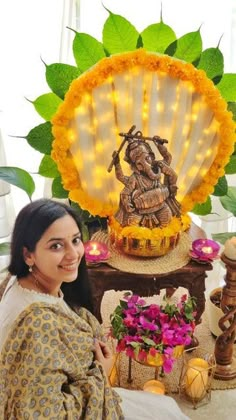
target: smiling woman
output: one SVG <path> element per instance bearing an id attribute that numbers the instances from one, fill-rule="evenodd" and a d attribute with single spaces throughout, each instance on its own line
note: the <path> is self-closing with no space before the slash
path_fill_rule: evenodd
<path id="1" fill-rule="evenodd" d="M 136 418 L 148 403 L 149 411 L 145 419 L 187 420 L 173 399 L 167 396 L 152 396 L 141 391 L 116 390 L 110 386 L 108 377 L 113 365 L 113 355 L 104 337 L 102 328 L 92 313 L 93 311 L 84 255 L 84 248 L 81 241 L 80 224 L 76 212 L 70 207 L 52 200 L 42 199 L 34 201 L 23 208 L 17 216 L 13 232 L 9 270 L 10 274 L 17 276 L 10 279 L 0 303 L 0 317 L 1 321 L 0 338 L 0 418 L 52 418 L 63 419 L 71 417 L 78 419 L 94 419 L 121 420 L 125 418 Z"/>

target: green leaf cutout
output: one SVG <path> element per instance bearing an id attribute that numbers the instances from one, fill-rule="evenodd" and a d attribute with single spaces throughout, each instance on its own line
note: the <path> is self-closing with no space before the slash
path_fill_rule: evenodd
<path id="1" fill-rule="evenodd" d="M 52 93 L 47 93 L 40 96 L 34 101 L 32 102 L 35 108 L 35 109 L 41 117 L 47 121 L 50 121 L 57 110 L 59 105 L 63 102 L 56 94 Z"/>
<path id="2" fill-rule="evenodd" d="M 235 216 L 236 216 L 236 187 L 228 187 L 228 191 L 226 196 L 220 197 L 220 200 L 222 205 L 226 210 L 230 212 Z"/>
<path id="3" fill-rule="evenodd" d="M 31 200 L 32 195 L 35 190 L 35 184 L 33 179 L 29 173 L 22 169 L 17 167 L 0 167 L 0 179 L 1 179 L 25 191 Z"/>
<path id="4" fill-rule="evenodd" d="M 60 199 L 68 198 L 68 191 L 63 188 L 61 176 L 55 177 L 52 183 L 52 196 L 55 198 L 62 198 Z"/>
<path id="5" fill-rule="evenodd" d="M 61 63 L 55 63 L 50 65 L 46 65 L 46 78 L 48 85 L 54 94 L 55 93 L 59 98 L 63 99 L 70 86 L 71 82 L 75 79 L 80 75 L 80 71 L 77 67 Z"/>
<path id="6" fill-rule="evenodd" d="M 197 31 L 188 33 L 184 35 L 177 40 L 177 46 L 176 50 L 174 54 L 175 57 L 185 61 L 187 62 L 191 62 L 191 63 L 197 60 L 200 56 L 202 52 L 202 40 L 200 32 L 200 30 Z"/>
<path id="7" fill-rule="evenodd" d="M 50 155 L 52 146 L 53 137 L 52 132 L 51 130 L 52 126 L 50 122 L 45 122 L 33 128 L 28 134 L 26 138 L 27 141 L 30 145 L 32 147 L 36 150 L 44 154 Z"/>
<path id="8" fill-rule="evenodd" d="M 224 74 L 221 80 L 217 85 L 217 87 L 219 90 L 223 98 L 228 102 L 235 102 L 236 100 L 236 74 L 228 73 L 226 74 Z"/>
<path id="9" fill-rule="evenodd" d="M 227 180 L 225 176 L 218 178 L 218 182 L 215 186 L 214 190 L 213 195 L 218 196 L 223 196 L 227 194 L 228 186 Z"/>
<path id="10" fill-rule="evenodd" d="M 236 123 L 236 102 L 229 102 L 228 105 L 228 111 L 232 112 L 233 116 L 233 119 Z"/>
<path id="11" fill-rule="evenodd" d="M 236 155 L 234 154 L 232 155 L 231 155 L 229 163 L 225 166 L 225 173 L 228 174 L 235 174 L 236 172 Z"/>
<path id="12" fill-rule="evenodd" d="M 236 232 L 226 232 L 222 233 L 212 234 L 212 236 L 213 240 L 214 240 L 224 245 L 227 239 L 229 239 L 233 237 L 234 236 L 236 236 Z"/>
<path id="13" fill-rule="evenodd" d="M 109 11 L 109 16 L 104 25 L 103 30 L 103 43 L 106 50 L 109 54 L 113 54 L 128 51 L 132 51 L 136 49 L 139 36 L 139 34 L 135 27 L 126 19 L 119 15 L 114 14 Z"/>
<path id="14" fill-rule="evenodd" d="M 196 204 L 191 212 L 197 215 L 202 215 L 200 216 L 206 215 L 211 213 L 212 209 L 211 199 L 212 198 L 208 197 L 205 203 L 201 204 Z"/>
<path id="15" fill-rule="evenodd" d="M 176 36 L 174 32 L 171 27 L 167 25 L 162 22 L 155 24 L 153 24 L 144 29 L 141 35 L 143 46 L 146 50 L 155 52 L 164 53 L 166 49 L 170 44 L 176 40 Z"/>
<path id="16" fill-rule="evenodd" d="M 4 242 L 6 243 L 1 243 L 0 246 L 0 256 L 2 256 L 9 255 L 10 253 L 10 242 Z"/>
<path id="17" fill-rule="evenodd" d="M 88 69 L 98 62 L 101 59 L 105 57 L 105 52 L 102 43 L 98 41 L 93 37 L 87 34 L 83 33 L 76 33 L 73 43 L 73 52 L 75 60 L 79 70 L 81 73 Z"/>
<path id="18" fill-rule="evenodd" d="M 210 48 L 203 51 L 200 57 L 200 60 L 197 66 L 198 69 L 203 69 L 206 73 L 208 78 L 213 79 L 217 77 L 222 76 L 224 71 L 224 59 L 223 55 L 219 49 L 220 48 Z"/>
<path id="19" fill-rule="evenodd" d="M 39 168 L 39 174 L 47 178 L 55 178 L 59 176 L 60 176 L 60 174 L 57 168 L 57 166 L 54 160 L 49 155 L 45 155 L 41 161 Z"/>

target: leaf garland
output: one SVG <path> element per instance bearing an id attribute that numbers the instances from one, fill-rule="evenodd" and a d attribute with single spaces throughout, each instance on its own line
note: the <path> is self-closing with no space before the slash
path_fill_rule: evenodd
<path id="1" fill-rule="evenodd" d="M 104 47 L 108 55 L 129 51 L 136 50 L 139 36 L 138 32 L 135 28 L 128 20 L 123 17 L 119 15 L 114 14 L 109 11 L 109 16 L 104 25 L 103 30 L 103 41 Z"/>
<path id="2" fill-rule="evenodd" d="M 82 33 L 77 33 L 77 31 L 73 43 L 73 51 L 75 60 L 80 73 L 84 72 L 95 64 L 106 55 L 102 44 L 93 37 L 89 35 Z"/>
<path id="3" fill-rule="evenodd" d="M 169 45 L 173 43 L 176 39 L 176 37 L 175 33 L 170 26 L 167 25 L 162 22 L 155 24 L 153 24 L 149 26 L 141 32 L 140 36 L 141 36 L 143 48 L 144 48 L 148 51 L 151 51 L 161 53 L 165 53 L 165 52 Z"/>

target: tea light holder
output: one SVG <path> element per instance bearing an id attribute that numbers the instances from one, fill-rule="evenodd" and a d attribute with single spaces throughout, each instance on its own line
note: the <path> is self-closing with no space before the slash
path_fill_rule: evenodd
<path id="1" fill-rule="evenodd" d="M 217 258 L 219 258 L 220 245 L 216 242 L 212 240 L 208 239 L 197 239 L 192 242 L 192 249 L 190 252 L 191 257 L 196 260 L 202 262 L 210 262 Z"/>
<path id="2" fill-rule="evenodd" d="M 107 260 L 110 256 L 110 253 L 108 248 L 106 244 L 101 242 L 91 240 L 84 243 L 85 257 L 87 263 L 92 264 L 97 264 Z"/>
<path id="3" fill-rule="evenodd" d="M 205 353 L 203 356 L 199 357 L 193 357 L 193 349 L 189 349 L 184 351 L 183 355 L 182 364 L 181 374 L 179 384 L 179 391 L 180 397 L 192 405 L 194 409 L 209 402 L 211 398 L 211 389 L 212 381 L 216 366 L 215 356 L 213 354 L 209 354 Z M 199 353 L 199 348 L 194 348 L 197 349 Z"/>
<path id="4" fill-rule="evenodd" d="M 157 380 L 150 380 L 146 382 L 145 383 L 143 386 L 143 391 L 150 392 L 155 394 L 159 394 L 164 395 L 165 393 L 165 387 L 163 383 L 161 381 Z"/>

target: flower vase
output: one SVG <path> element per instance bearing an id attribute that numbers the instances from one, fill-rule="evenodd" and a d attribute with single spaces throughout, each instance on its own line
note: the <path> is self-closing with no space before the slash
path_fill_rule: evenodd
<path id="1" fill-rule="evenodd" d="M 164 375 L 163 370 L 164 359 L 164 355 L 157 352 L 155 356 L 154 356 L 149 352 L 147 356 L 146 360 L 141 360 L 140 358 L 136 357 L 133 359 L 137 362 L 146 366 L 155 368 L 154 379 L 156 381 L 159 377 Z M 173 351 L 172 356 L 173 359 L 177 359 L 182 356 L 182 355 L 184 351 L 184 347 L 183 345 L 179 345 L 174 347 Z M 129 357 L 129 362 L 128 377 L 127 382 L 130 383 L 132 382 L 132 359 L 133 358 Z M 161 368 L 161 373 L 159 376 L 159 372 Z"/>

